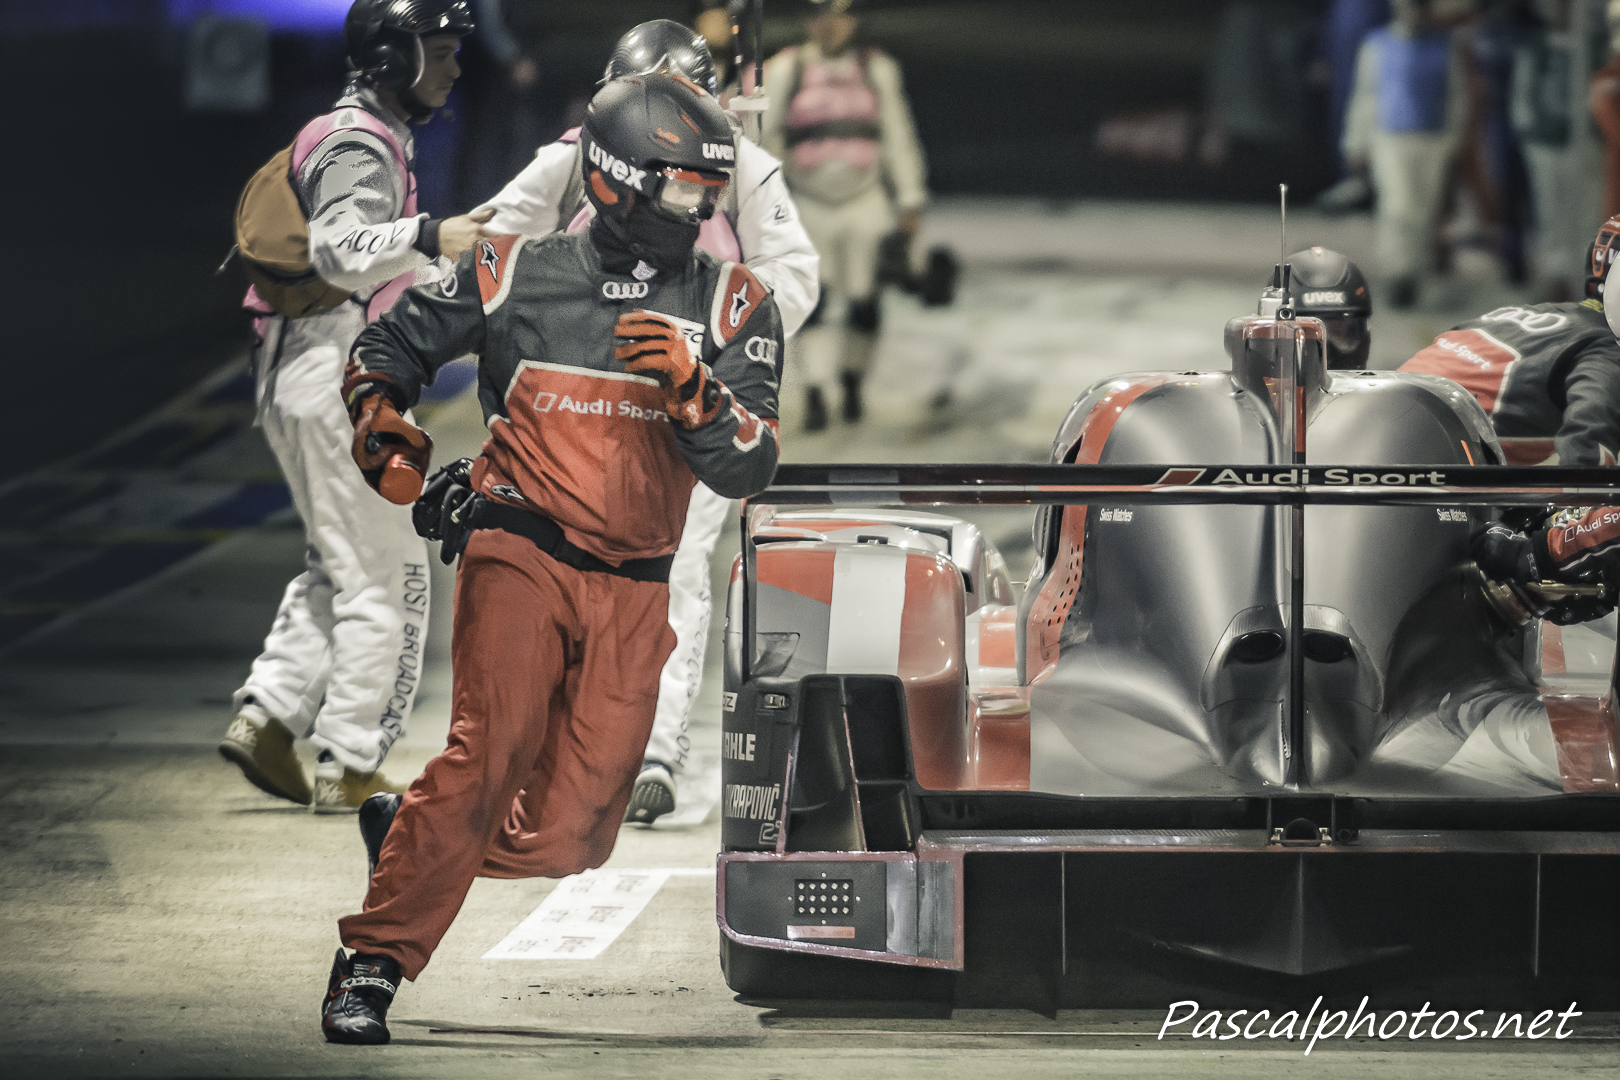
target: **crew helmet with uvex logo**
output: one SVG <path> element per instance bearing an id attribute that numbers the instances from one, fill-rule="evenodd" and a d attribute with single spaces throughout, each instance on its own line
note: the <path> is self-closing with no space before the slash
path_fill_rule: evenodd
<path id="1" fill-rule="evenodd" d="M 590 104 L 581 132 L 582 164 L 586 195 L 600 215 L 623 222 L 642 211 L 666 222 L 695 228 L 714 213 L 734 168 L 736 151 L 733 130 L 715 98 L 684 76 L 656 73 L 615 79 L 598 92 Z"/>

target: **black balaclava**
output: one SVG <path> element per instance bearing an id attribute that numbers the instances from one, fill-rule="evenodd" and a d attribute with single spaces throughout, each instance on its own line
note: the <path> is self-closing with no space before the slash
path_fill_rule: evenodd
<path id="1" fill-rule="evenodd" d="M 590 225 L 589 234 L 602 259 L 603 267 L 611 273 L 632 274 L 641 262 L 658 271 L 673 273 L 685 268 L 697 240 L 701 225 L 676 222 L 643 206 L 633 206 L 623 215 L 598 212 Z"/>

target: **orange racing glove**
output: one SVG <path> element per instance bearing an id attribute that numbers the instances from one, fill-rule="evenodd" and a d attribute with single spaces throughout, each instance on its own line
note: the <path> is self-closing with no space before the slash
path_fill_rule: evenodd
<path id="1" fill-rule="evenodd" d="M 675 422 L 690 430 L 710 422 L 721 410 L 721 386 L 706 365 L 692 356 L 685 337 L 679 327 L 665 316 L 639 309 L 620 316 L 613 331 L 617 340 L 615 358 L 625 363 L 626 373 L 656 378 L 663 389 L 668 413 Z"/>
<path id="2" fill-rule="evenodd" d="M 381 376 L 357 374 L 352 368 L 343 388 L 354 430 L 351 454 L 369 485 L 391 502 L 401 505 L 412 504 L 421 492 L 424 477 L 431 459 L 432 441 L 427 433 L 403 418 L 385 389 L 390 383 Z"/>

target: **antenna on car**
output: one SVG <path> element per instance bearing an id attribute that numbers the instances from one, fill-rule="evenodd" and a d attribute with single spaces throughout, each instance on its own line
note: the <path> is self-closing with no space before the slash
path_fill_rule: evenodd
<path id="1" fill-rule="evenodd" d="M 1282 182 L 1279 186 L 1280 196 L 1280 244 L 1279 261 L 1275 268 L 1273 285 L 1281 294 L 1281 305 L 1275 315 L 1280 319 L 1292 319 L 1294 315 L 1291 302 L 1291 266 L 1287 261 L 1287 201 L 1288 185 Z"/>
<path id="2" fill-rule="evenodd" d="M 1281 230 L 1279 262 L 1275 265 L 1272 281 L 1262 292 L 1257 314 L 1263 317 L 1290 320 L 1294 317 L 1290 296 L 1291 282 L 1291 265 L 1286 262 L 1287 254 L 1286 220 L 1287 206 L 1287 184 L 1280 184 Z"/>

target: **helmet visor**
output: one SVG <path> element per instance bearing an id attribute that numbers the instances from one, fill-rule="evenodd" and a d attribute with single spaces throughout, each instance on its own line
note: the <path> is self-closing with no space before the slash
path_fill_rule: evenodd
<path id="1" fill-rule="evenodd" d="M 668 167 L 662 171 L 663 181 L 658 192 L 658 203 L 665 210 L 675 215 L 701 221 L 710 218 L 719 204 L 728 183 L 728 177 L 722 174 L 714 174 Z"/>

